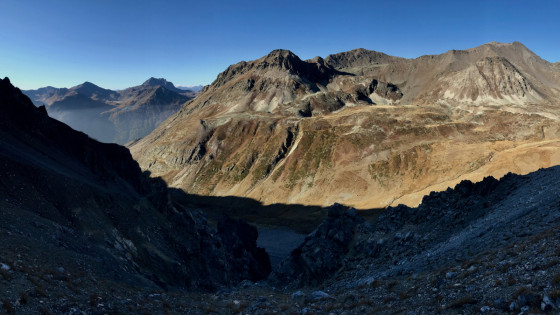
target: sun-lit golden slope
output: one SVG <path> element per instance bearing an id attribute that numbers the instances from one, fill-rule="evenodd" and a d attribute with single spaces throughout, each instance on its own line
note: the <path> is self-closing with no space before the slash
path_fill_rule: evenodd
<path id="1" fill-rule="evenodd" d="M 339 202 L 362 208 L 379 207 L 402 202 L 411 205 L 418 204 L 424 194 L 452 186 L 462 179 L 478 180 L 487 175 L 499 176 L 508 172 L 525 173 L 560 163 L 560 155 L 555 153 L 560 141 L 558 99 L 560 88 L 560 74 L 556 66 L 541 59 L 521 44 L 516 42 L 511 44 L 491 43 L 463 51 L 451 51 L 441 55 L 404 59 L 362 49 L 305 61 L 288 51 L 278 50 L 260 59 L 231 66 L 195 99 L 184 105 L 181 111 L 166 121 L 150 135 L 133 145 L 131 151 L 142 167 L 156 176 L 162 176 L 170 185 L 195 194 L 245 196 L 267 203 L 295 203 L 323 205 Z"/>

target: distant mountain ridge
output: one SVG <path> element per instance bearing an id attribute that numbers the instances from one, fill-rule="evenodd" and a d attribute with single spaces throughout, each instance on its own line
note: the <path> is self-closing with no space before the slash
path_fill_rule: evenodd
<path id="1" fill-rule="evenodd" d="M 177 86 L 177 88 L 184 90 L 188 90 L 198 92 L 199 92 L 205 87 L 202 85 L 190 85 L 188 86 Z"/>
<path id="2" fill-rule="evenodd" d="M 177 115 L 163 123 L 150 134 L 129 147 L 142 168 L 165 179 L 169 185 L 194 193 L 220 196 L 231 195 L 251 198 L 267 203 L 294 203 L 321 205 L 341 202 L 360 208 L 382 207 L 402 203 L 417 205 L 424 194 L 456 185 L 462 179 L 479 180 L 488 175 L 500 177 L 508 172 L 525 173 L 560 164 L 560 155 L 555 153 L 560 146 L 560 107 L 560 70 L 557 65 L 542 59 L 519 42 L 507 43 L 492 42 L 466 50 L 451 50 L 439 55 L 427 55 L 412 59 L 390 56 L 380 52 L 360 49 L 304 60 L 287 50 L 275 50 L 259 59 L 239 62 L 228 67 L 192 101 L 184 105 Z"/>
<path id="3" fill-rule="evenodd" d="M 196 92 L 178 89 L 170 82 L 162 78 L 158 79 L 152 77 L 141 85 L 117 91 L 102 88 L 90 82 L 86 82 L 71 88 L 61 88 L 47 87 L 34 90 L 22 91 L 30 97 L 36 106 L 45 105 L 50 116 L 69 124 L 71 127 L 85 132 L 92 137 L 104 142 L 112 142 L 123 144 L 145 136 L 164 120 L 176 112 L 186 102 L 196 96 Z"/>
<path id="4" fill-rule="evenodd" d="M 141 85 L 144 86 L 161 86 L 171 91 L 193 98 L 198 94 L 197 91 L 189 89 L 182 89 L 177 87 L 171 82 L 170 82 L 163 78 L 157 78 L 151 77 Z"/>

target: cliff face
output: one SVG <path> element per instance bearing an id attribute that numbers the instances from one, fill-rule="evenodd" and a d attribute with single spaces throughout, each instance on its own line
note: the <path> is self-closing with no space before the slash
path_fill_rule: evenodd
<path id="1" fill-rule="evenodd" d="M 192 193 L 250 197 L 266 203 L 300 203 L 326 206 L 336 201 L 361 208 L 380 207 L 402 203 L 417 205 L 424 194 L 452 186 L 464 178 L 477 181 L 488 175 L 501 176 L 508 172 L 525 173 L 560 163 L 560 156 L 556 153 L 559 143 L 557 100 L 560 92 L 560 73 L 555 65 L 543 60 L 520 43 L 491 43 L 467 50 L 453 50 L 443 54 L 409 59 L 400 58 L 362 49 L 304 61 L 287 50 L 277 50 L 257 60 L 232 65 L 217 77 L 216 81 L 148 136 L 131 146 L 131 152 L 143 168 L 162 178 L 170 185 Z"/>
<path id="2" fill-rule="evenodd" d="M 3 243 L 32 247 L 25 259 L 41 259 L 50 268 L 49 250 L 56 254 L 58 263 L 73 268 L 86 268 L 95 276 L 112 282 L 124 279 L 134 285 L 173 286 L 195 289 L 212 289 L 218 286 L 234 284 L 244 279 L 255 280 L 265 277 L 271 269 L 267 254 L 256 246 L 256 229 L 235 220 L 228 229 L 215 230 L 209 226 L 202 214 L 177 206 L 169 199 L 167 188 L 162 181 L 150 178 L 142 172 L 126 148 L 115 144 L 100 143 L 58 121 L 48 117 L 44 109 L 37 107 L 6 79 L 0 81 L 0 191 L 2 207 L 5 211 L 5 229 L 11 232 L 3 236 Z M 58 226 L 64 235 L 51 239 L 47 227 Z M 21 230 L 28 231 L 17 238 L 13 238 Z"/>

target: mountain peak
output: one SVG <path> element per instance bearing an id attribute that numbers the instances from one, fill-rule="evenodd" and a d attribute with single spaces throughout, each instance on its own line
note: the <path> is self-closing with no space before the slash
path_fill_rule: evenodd
<path id="1" fill-rule="evenodd" d="M 474 50 L 479 48 L 484 47 L 502 50 L 506 50 L 525 51 L 529 51 L 529 50 L 525 45 L 518 41 L 516 41 L 509 43 L 505 43 L 493 41 L 488 43 L 487 43 L 477 47 L 469 49 L 466 51 Z"/>
<path id="2" fill-rule="evenodd" d="M 114 93 L 114 91 L 102 88 L 88 81 L 84 82 L 84 83 L 71 88 L 70 90 L 75 92 L 76 93 L 84 95 L 88 97 L 105 98 L 110 97 L 110 95 Z"/>
<path id="3" fill-rule="evenodd" d="M 179 93 L 183 92 L 183 91 L 179 89 L 171 82 L 163 78 L 157 78 L 151 77 L 143 83 L 142 86 L 152 86 L 152 87 L 156 86 L 160 86 L 177 93 Z"/>
<path id="4" fill-rule="evenodd" d="M 487 56 L 499 56 L 507 58 L 510 62 L 517 63 L 522 63 L 529 58 L 536 58 L 541 59 L 536 54 L 525 46 L 521 42 L 515 41 L 511 43 L 503 43 L 494 41 L 474 48 L 469 49 L 465 50 L 470 53 L 476 52 L 485 54 Z"/>
<path id="5" fill-rule="evenodd" d="M 360 67 L 375 64 L 383 63 L 387 63 L 395 60 L 399 60 L 403 58 L 390 56 L 384 53 L 376 51 L 364 49 L 365 48 L 359 48 L 344 52 L 329 55 L 325 58 L 325 62 L 330 65 L 337 69 L 345 68 Z"/>
<path id="6" fill-rule="evenodd" d="M 256 60 L 247 62 L 242 61 L 227 68 L 224 72 L 220 73 L 214 82 L 212 83 L 211 88 L 215 89 L 235 78 L 250 72 L 257 76 L 261 76 L 264 73 L 275 73 L 275 78 L 279 75 L 287 74 L 292 75 L 311 82 L 324 82 L 337 72 L 325 63 L 322 58 L 317 58 L 307 61 L 303 61 L 291 51 L 283 49 L 277 49 L 272 51 L 268 54 Z"/>
<path id="7" fill-rule="evenodd" d="M 81 87 L 86 88 L 101 88 L 95 84 L 92 83 L 88 81 L 85 81 L 85 82 L 75 87 L 77 88 Z"/>
<path id="8" fill-rule="evenodd" d="M 142 85 L 147 86 L 154 86 L 159 85 L 164 86 L 168 84 L 172 84 L 172 83 L 163 78 L 158 78 L 150 77 L 149 79 L 145 81 Z"/>
<path id="9" fill-rule="evenodd" d="M 0 79 L 0 112 L 4 111 L 4 112 L 14 116 L 12 118 L 16 117 L 19 121 L 20 118 L 23 122 L 30 117 L 25 115 L 25 111 L 32 111 L 36 108 L 31 101 L 27 96 L 22 93 L 20 89 L 12 85 L 9 78 L 5 77 L 4 79 Z M 6 116 L 3 112 L 1 116 Z"/>
<path id="10" fill-rule="evenodd" d="M 276 49 L 272 51 L 265 57 L 279 57 L 290 58 L 294 58 L 294 57 L 299 59 L 294 53 L 289 50 L 281 49 Z"/>
<path id="11" fill-rule="evenodd" d="M 303 62 L 299 57 L 292 52 L 288 50 L 280 49 L 276 49 L 271 52 L 257 61 L 257 68 L 268 68 L 270 67 L 275 68 L 279 68 L 285 70 L 292 70 L 299 67 Z"/>

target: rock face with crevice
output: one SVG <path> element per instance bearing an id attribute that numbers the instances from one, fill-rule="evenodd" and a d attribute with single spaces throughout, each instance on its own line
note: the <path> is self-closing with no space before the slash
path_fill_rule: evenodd
<path id="1" fill-rule="evenodd" d="M 255 199 L 264 203 L 292 203 L 327 206 L 337 201 L 360 209 L 402 204 L 417 206 L 426 193 L 448 189 L 463 180 L 479 181 L 488 176 L 500 177 L 509 172 L 523 174 L 560 163 L 560 138 L 558 100 L 560 96 L 560 73 L 555 65 L 542 59 L 518 42 L 507 44 L 494 42 L 466 50 L 452 50 L 440 55 L 422 56 L 415 59 L 400 58 L 362 49 L 305 60 L 286 50 L 276 50 L 257 60 L 232 65 L 222 73 L 193 100 L 149 135 L 131 146 L 131 151 L 143 169 L 163 178 L 169 185 L 192 193 L 217 196 L 231 195 Z"/>

